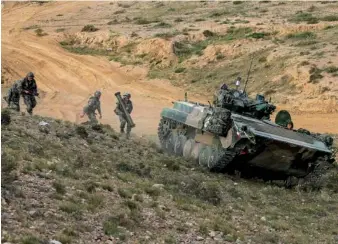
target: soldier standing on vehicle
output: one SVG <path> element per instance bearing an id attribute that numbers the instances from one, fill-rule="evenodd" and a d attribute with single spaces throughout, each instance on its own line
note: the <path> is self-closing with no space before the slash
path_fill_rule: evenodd
<path id="1" fill-rule="evenodd" d="M 130 137 L 131 127 L 127 122 L 127 120 L 124 114 L 123 115 L 123 110 L 120 103 L 118 102 L 117 101 L 117 105 L 114 111 L 119 117 L 120 123 L 120 132 L 123 133 L 124 133 L 124 129 L 126 124 L 127 124 L 127 129 L 126 138 L 128 138 Z M 131 96 L 129 93 L 125 93 L 122 98 L 126 109 L 129 114 L 131 113 L 133 109 L 133 105 L 131 99 L 130 101 Z"/>
<path id="2" fill-rule="evenodd" d="M 19 91 L 22 96 L 23 96 L 24 102 L 27 108 L 27 111 L 31 116 L 33 111 L 37 103 L 35 97 L 35 96 L 39 96 L 38 92 L 37 91 L 37 87 L 36 82 L 34 78 L 34 74 L 31 72 L 29 72 L 26 76 L 26 77 L 22 79 L 19 87 Z"/>
<path id="3" fill-rule="evenodd" d="M 7 96 L 4 97 L 4 99 L 7 103 L 9 108 L 13 109 L 19 112 L 20 110 L 20 93 L 19 89 L 21 85 L 22 80 L 19 80 L 15 82 L 14 83 L 9 89 L 7 93 Z"/>
<path id="4" fill-rule="evenodd" d="M 96 118 L 96 114 L 95 111 L 97 110 L 99 114 L 99 117 L 101 120 L 102 116 L 100 102 L 101 93 L 100 91 L 96 91 L 94 94 L 94 96 L 90 97 L 90 98 L 87 105 L 84 107 L 83 112 L 80 117 L 82 118 L 86 113 L 92 125 L 93 124 L 97 124 L 98 122 Z"/>

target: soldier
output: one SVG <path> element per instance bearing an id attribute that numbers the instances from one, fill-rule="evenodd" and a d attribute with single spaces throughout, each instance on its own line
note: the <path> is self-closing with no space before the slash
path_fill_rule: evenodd
<path id="1" fill-rule="evenodd" d="M 37 92 L 37 87 L 36 82 L 34 78 L 34 74 L 31 72 L 29 72 L 24 79 L 21 80 L 21 83 L 19 89 L 20 94 L 22 94 L 24 101 L 24 102 L 27 107 L 27 111 L 31 116 L 33 111 L 33 110 L 37 103 L 35 97 L 40 95 Z"/>
<path id="2" fill-rule="evenodd" d="M 292 130 L 293 130 L 293 128 L 294 126 L 292 121 L 289 121 L 287 124 L 287 129 Z"/>
<path id="3" fill-rule="evenodd" d="M 131 128 L 132 127 L 128 124 L 124 114 L 120 103 L 118 102 L 117 101 L 117 105 L 114 111 L 119 117 L 120 121 L 120 132 L 124 134 L 124 130 L 126 123 L 127 123 L 127 129 L 126 137 L 129 138 L 130 136 Z M 133 109 L 133 105 L 131 99 L 130 101 L 131 96 L 129 93 L 125 93 L 122 98 L 126 109 L 129 114 L 131 113 Z"/>
<path id="4" fill-rule="evenodd" d="M 222 106 L 222 105 L 224 98 L 225 95 L 229 90 L 228 86 L 224 83 L 220 86 L 219 90 L 215 91 L 214 93 L 213 100 L 213 104 L 216 106 Z"/>
<path id="5" fill-rule="evenodd" d="M 20 93 L 19 89 L 21 85 L 22 80 L 17 80 L 19 81 L 14 82 L 14 84 L 10 87 L 8 91 L 7 96 L 4 97 L 4 99 L 7 103 L 9 108 L 11 108 L 19 112 L 20 110 Z"/>
<path id="6" fill-rule="evenodd" d="M 99 114 L 99 118 L 101 119 L 102 118 L 100 102 L 101 92 L 99 91 L 97 91 L 93 94 L 95 95 L 89 98 L 88 105 L 87 105 L 84 107 L 83 112 L 80 117 L 82 118 L 85 115 L 83 114 L 87 114 L 91 124 L 96 124 L 98 123 L 95 112 L 97 110 Z"/>

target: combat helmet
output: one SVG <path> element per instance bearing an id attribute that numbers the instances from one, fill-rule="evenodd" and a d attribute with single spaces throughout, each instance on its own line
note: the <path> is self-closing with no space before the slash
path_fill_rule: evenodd
<path id="1" fill-rule="evenodd" d="M 34 78 L 34 73 L 32 72 L 28 72 L 30 73 L 27 73 L 26 77 L 30 77 Z"/>
<path id="2" fill-rule="evenodd" d="M 130 99 L 131 98 L 131 94 L 127 92 L 123 94 L 123 97 L 126 97 Z"/>
<path id="3" fill-rule="evenodd" d="M 101 91 L 97 91 L 94 93 L 94 97 L 95 97 L 99 98 L 101 95 Z"/>

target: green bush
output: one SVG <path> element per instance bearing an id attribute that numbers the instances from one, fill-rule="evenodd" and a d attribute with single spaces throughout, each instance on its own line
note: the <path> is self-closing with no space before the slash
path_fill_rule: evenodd
<path id="1" fill-rule="evenodd" d="M 330 21 L 328 22 L 333 21 L 338 21 L 338 15 L 329 15 L 327 16 L 326 16 L 320 19 L 324 21 Z"/>
<path id="2" fill-rule="evenodd" d="M 309 24 L 314 23 L 318 23 L 318 18 L 315 17 L 310 13 L 300 11 L 300 12 L 297 13 L 294 17 L 289 20 L 292 22 L 297 22 L 295 23 L 303 22 L 307 22 Z"/>
<path id="3" fill-rule="evenodd" d="M 203 34 L 206 38 L 207 37 L 215 36 L 215 33 L 209 30 L 205 30 L 204 32 L 203 30 Z"/>
<path id="4" fill-rule="evenodd" d="M 49 35 L 42 30 L 44 29 L 39 28 L 35 30 L 36 35 L 40 37 L 42 36 Z"/>
<path id="5" fill-rule="evenodd" d="M 171 25 L 165 22 L 161 22 L 153 26 L 156 28 L 170 28 L 171 26 Z"/>
<path id="6" fill-rule="evenodd" d="M 316 38 L 316 34 L 312 32 L 310 32 L 306 31 L 308 32 L 304 32 L 296 33 L 288 34 L 287 37 L 289 39 L 312 39 Z"/>
<path id="7" fill-rule="evenodd" d="M 338 67 L 334 66 L 330 66 L 326 68 L 325 67 L 325 71 L 329 73 L 333 73 L 338 72 Z"/>
<path id="8" fill-rule="evenodd" d="M 97 28 L 93 25 L 87 25 L 83 27 L 81 31 L 82 32 L 94 32 L 100 29 Z"/>
<path id="9" fill-rule="evenodd" d="M 185 68 L 181 67 L 178 68 L 174 70 L 176 71 L 173 72 L 177 73 L 181 73 L 185 71 Z"/>
<path id="10" fill-rule="evenodd" d="M 253 33 L 252 33 L 246 36 L 248 37 L 256 39 L 261 39 L 271 34 L 267 33 L 261 32 L 255 32 Z"/>

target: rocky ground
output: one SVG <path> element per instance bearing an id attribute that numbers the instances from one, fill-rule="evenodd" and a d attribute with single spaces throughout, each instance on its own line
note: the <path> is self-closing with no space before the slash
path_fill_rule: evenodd
<path id="1" fill-rule="evenodd" d="M 337 171 L 333 171 L 325 187 L 320 192 L 306 192 L 295 189 L 290 190 L 274 185 L 252 180 L 249 181 L 221 174 L 207 172 L 191 162 L 165 155 L 153 144 L 138 137 L 128 141 L 106 125 L 92 127 L 39 116 L 26 116 L 12 112 L 10 125 L 2 125 L 1 137 L 2 147 L 2 186 L 1 212 L 2 216 L 2 243 L 39 243 L 54 240 L 64 243 L 302 243 L 338 243 L 337 223 L 338 203 Z"/>

